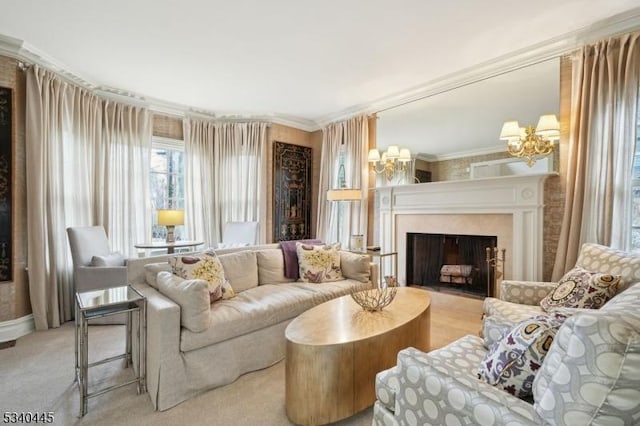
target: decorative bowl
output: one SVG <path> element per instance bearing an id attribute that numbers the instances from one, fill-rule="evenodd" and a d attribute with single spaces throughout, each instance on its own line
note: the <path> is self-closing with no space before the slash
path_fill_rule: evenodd
<path id="1" fill-rule="evenodd" d="M 351 293 L 351 296 L 356 303 L 361 306 L 364 310 L 373 312 L 381 310 L 392 302 L 397 292 L 395 277 L 387 276 L 385 279 L 385 283 L 384 287 L 379 287 L 367 290 Z"/>

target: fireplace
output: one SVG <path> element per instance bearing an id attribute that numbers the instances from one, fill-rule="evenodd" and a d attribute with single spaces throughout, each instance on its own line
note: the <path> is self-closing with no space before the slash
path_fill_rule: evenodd
<path id="1" fill-rule="evenodd" d="M 486 235 L 471 235 L 428 233 L 406 233 L 406 285 L 420 285 L 436 290 L 450 291 L 455 293 L 475 295 L 480 297 L 493 296 L 493 285 L 488 286 L 488 267 L 486 261 L 486 247 L 497 247 L 497 237 Z"/>
<path id="2" fill-rule="evenodd" d="M 376 188 L 378 203 L 376 218 L 379 224 L 377 240 L 382 252 L 398 252 L 398 281 L 400 285 L 413 284 L 407 281 L 407 234 L 412 233 L 430 233 L 435 234 L 496 236 L 500 250 L 505 249 L 507 254 L 501 273 L 503 279 L 540 281 L 542 277 L 544 190 L 544 180 L 550 174 L 542 174 L 439 182 Z M 494 285 L 493 294 L 499 297 L 499 287 Z"/>

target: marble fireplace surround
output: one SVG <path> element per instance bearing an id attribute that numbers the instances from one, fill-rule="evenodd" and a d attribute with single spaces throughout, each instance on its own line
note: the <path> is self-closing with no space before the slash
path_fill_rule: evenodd
<path id="1" fill-rule="evenodd" d="M 497 235 L 498 247 L 506 249 L 504 279 L 541 281 L 543 268 L 543 237 L 544 181 L 550 174 L 536 174 L 534 175 L 513 176 L 428 183 L 377 188 L 379 207 L 379 242 L 382 252 L 396 251 L 398 255 L 398 283 L 406 286 L 406 236 L 407 232 L 477 235 Z"/>

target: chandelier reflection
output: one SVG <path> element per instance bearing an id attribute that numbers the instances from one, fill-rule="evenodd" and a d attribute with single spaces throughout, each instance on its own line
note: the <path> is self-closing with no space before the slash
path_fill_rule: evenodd
<path id="1" fill-rule="evenodd" d="M 507 150 L 511 156 L 526 159 L 526 163 L 529 167 L 533 166 L 538 158 L 552 154 L 555 148 L 555 142 L 559 140 L 559 124 L 556 115 L 554 114 L 540 116 L 538 124 L 535 128 L 530 125 L 526 127 L 520 127 L 517 121 L 509 121 L 504 123 L 500 135 L 500 140 L 507 140 Z"/>

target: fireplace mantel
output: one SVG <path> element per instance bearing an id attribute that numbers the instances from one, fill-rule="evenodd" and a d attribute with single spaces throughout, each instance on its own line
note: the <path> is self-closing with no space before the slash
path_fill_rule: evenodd
<path id="1" fill-rule="evenodd" d="M 403 215 L 425 215 L 424 220 L 429 221 L 429 215 L 454 218 L 454 215 L 473 215 L 474 222 L 477 214 L 477 223 L 481 226 L 483 222 L 482 215 L 509 215 L 512 225 L 511 234 L 510 249 L 507 255 L 508 263 L 506 278 L 510 279 L 539 281 L 542 277 L 543 263 L 543 232 L 544 182 L 547 177 L 555 174 L 541 174 L 438 182 L 377 188 L 379 204 L 379 240 L 382 251 L 398 251 L 398 280 L 402 285 L 406 284 L 405 266 L 406 262 L 406 235 L 397 235 L 399 227 L 406 233 L 405 227 L 399 224 Z M 473 230 L 455 229 L 458 234 L 474 234 Z M 499 239 L 498 245 L 503 246 Z"/>

